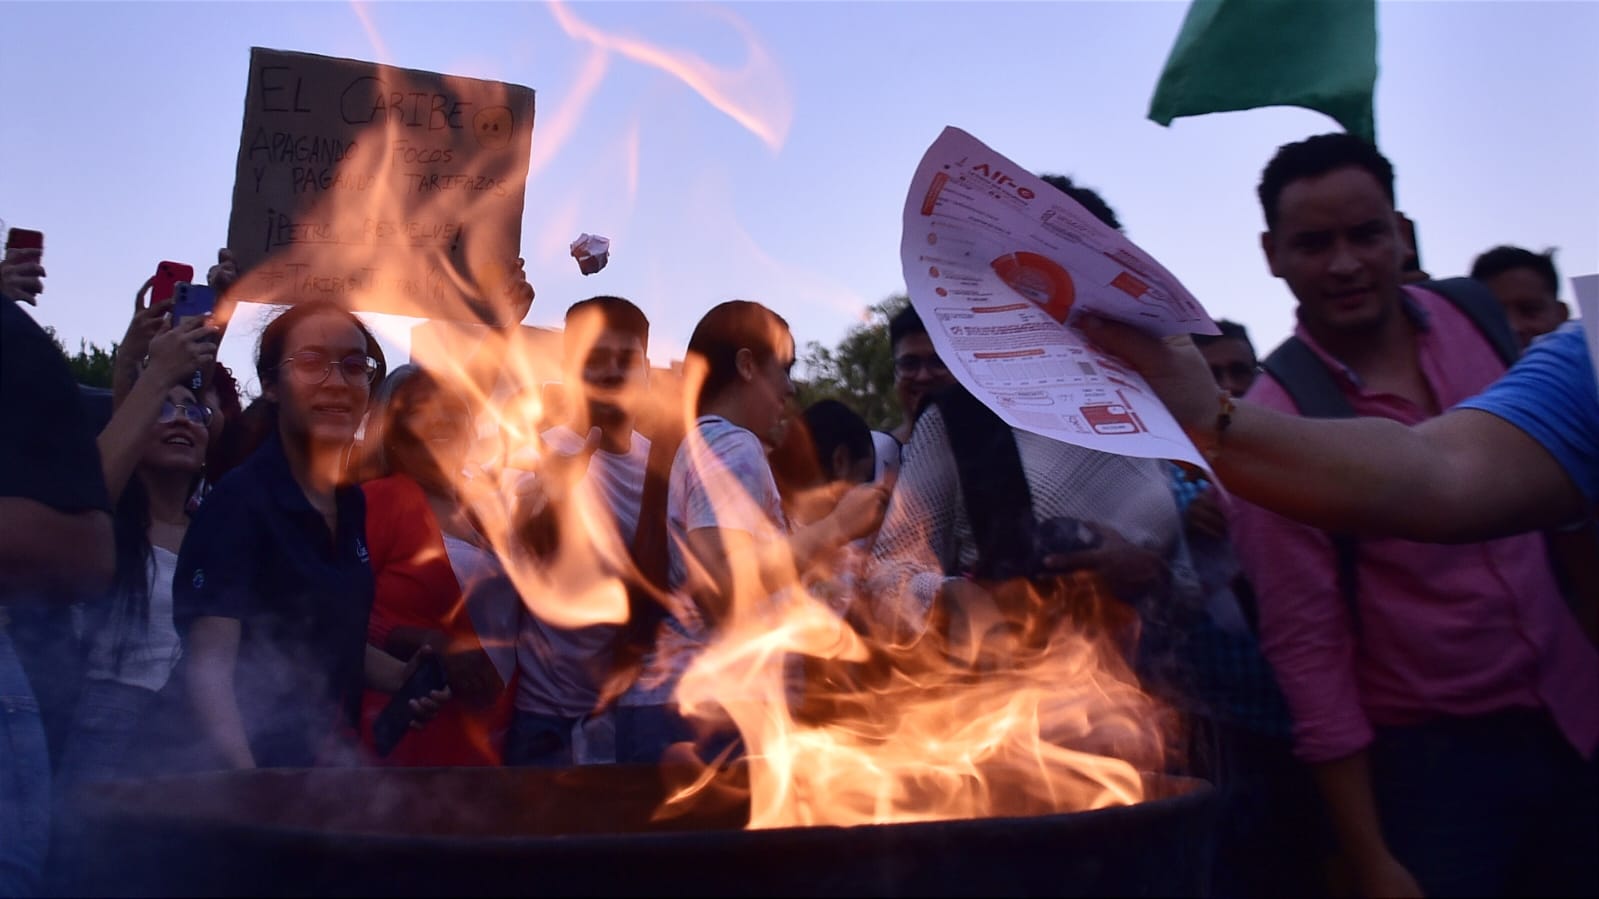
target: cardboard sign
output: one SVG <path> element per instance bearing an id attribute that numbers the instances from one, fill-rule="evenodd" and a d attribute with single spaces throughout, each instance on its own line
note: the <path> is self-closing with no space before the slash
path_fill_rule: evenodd
<path id="1" fill-rule="evenodd" d="M 509 280 L 520 252 L 521 225 L 534 115 L 534 92 L 527 87 L 308 54 L 253 48 L 227 240 L 243 274 L 227 299 L 283 304 L 326 298 L 355 309 L 494 324 L 518 322 L 527 309 L 514 310 Z"/>

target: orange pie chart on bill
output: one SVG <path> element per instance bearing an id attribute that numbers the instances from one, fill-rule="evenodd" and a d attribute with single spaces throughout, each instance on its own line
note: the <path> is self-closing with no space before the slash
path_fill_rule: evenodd
<path id="1" fill-rule="evenodd" d="M 1056 262 L 1039 254 L 1023 251 L 1004 255 L 994 259 L 990 266 L 1007 285 L 1042 308 L 1055 320 L 1064 323 L 1075 299 L 1075 287 L 1069 273 Z"/>

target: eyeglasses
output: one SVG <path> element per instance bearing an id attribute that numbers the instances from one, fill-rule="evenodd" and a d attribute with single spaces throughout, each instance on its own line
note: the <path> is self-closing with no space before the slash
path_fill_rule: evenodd
<path id="1" fill-rule="evenodd" d="M 347 384 L 370 384 L 374 378 L 377 370 L 377 360 L 363 354 L 352 354 L 336 359 L 317 351 L 304 351 L 287 357 L 280 367 L 287 367 L 299 382 L 308 386 L 320 385 L 325 382 L 336 367 Z"/>
<path id="2" fill-rule="evenodd" d="M 1234 362 L 1223 366 L 1219 365 L 1211 365 L 1210 370 L 1215 380 L 1219 383 L 1225 377 L 1230 377 L 1239 380 L 1250 380 L 1260 372 L 1260 365 L 1238 362 Z"/>
<path id="3" fill-rule="evenodd" d="M 212 410 L 203 405 L 184 403 L 174 403 L 170 400 L 163 400 L 158 419 L 158 423 L 165 424 L 173 422 L 181 415 L 189 422 L 203 427 L 207 426 L 212 416 Z"/>
<path id="4" fill-rule="evenodd" d="M 938 355 L 934 354 L 923 355 L 911 354 L 905 354 L 894 358 L 894 368 L 897 375 L 906 377 L 913 376 L 925 368 L 931 374 L 935 375 L 948 373 L 948 368 Z"/>

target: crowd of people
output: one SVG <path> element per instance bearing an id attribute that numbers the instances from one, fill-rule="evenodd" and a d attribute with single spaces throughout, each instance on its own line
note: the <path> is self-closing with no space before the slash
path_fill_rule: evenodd
<path id="1" fill-rule="evenodd" d="M 1242 326 L 1223 320 L 1219 335 L 1163 342 L 1104 319 L 1084 320 L 1084 331 L 1145 374 L 1214 468 L 1093 451 L 1010 427 L 960 385 L 912 307 L 888 326 L 901 425 L 878 432 L 839 399 L 795 409 L 795 340 L 782 316 L 755 301 L 726 301 L 703 313 L 689 340 L 681 378 L 651 377 L 648 317 L 627 298 L 597 295 L 569 307 L 563 329 L 563 395 L 523 428 L 503 421 L 516 387 L 475 382 L 518 369 L 483 359 L 451 368 L 389 364 L 368 326 L 341 305 L 311 299 L 285 309 L 260 332 L 254 372 L 262 393 L 246 406 L 233 375 L 215 361 L 218 327 L 201 317 L 172 322 L 168 300 L 136 312 L 117 353 L 110 411 L 87 403 L 49 339 L 18 304 L 35 302 L 46 276 L 37 250 L 9 250 L 5 258 L 0 398 L 0 895 L 30 895 L 70 848 L 71 795 L 103 781 L 199 770 L 343 765 L 554 766 L 738 759 L 742 743 L 729 722 L 686 716 L 673 698 L 685 673 L 730 621 L 801 588 L 883 646 L 936 638 L 987 646 L 980 665 L 1006 664 L 987 627 L 1111 621 L 1132 676 L 1178 716 L 1167 767 L 1218 786 L 1213 885 L 1220 895 L 1594 894 L 1599 891 L 1599 529 L 1599 387 L 1577 322 L 1567 323 L 1551 255 L 1506 246 L 1484 252 L 1467 278 L 1429 280 L 1397 225 L 1391 164 L 1368 142 L 1335 133 L 1280 147 L 1260 180 L 1266 262 L 1298 300 L 1295 336 L 1261 361 Z M 1016 602 L 1014 585 L 1089 583 L 1101 606 L 1061 610 Z M 1045 178 L 1116 230 L 1121 224 L 1103 198 L 1065 178 Z M 521 575 L 576 567 L 625 593 Z M 207 277 L 224 293 L 237 274 L 225 249 Z M 609 598 L 624 616 L 573 607 L 588 596 Z M 794 666 L 794 694 L 805 694 L 808 668 Z M 514 284 L 524 315 L 533 290 Z"/>

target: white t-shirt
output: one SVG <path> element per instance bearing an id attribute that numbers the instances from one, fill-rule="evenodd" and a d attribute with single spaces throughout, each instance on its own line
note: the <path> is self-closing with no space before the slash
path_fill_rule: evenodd
<path id="1" fill-rule="evenodd" d="M 176 554 L 159 546 L 152 546 L 148 585 L 149 601 L 147 622 L 129 621 L 115 615 L 93 636 L 89 654 L 87 677 L 108 680 L 153 691 L 163 689 L 181 653 L 181 645 L 173 620 L 173 601 L 172 586 L 177 560 Z M 118 652 L 119 640 L 125 641 L 119 659 Z"/>
<path id="2" fill-rule="evenodd" d="M 871 431 L 875 453 L 873 482 L 881 482 L 887 474 L 897 474 L 900 467 L 902 448 L 900 442 L 892 434 L 882 431 Z"/>
<path id="3" fill-rule="evenodd" d="M 522 614 L 521 600 L 492 552 L 470 542 L 446 533 L 443 538 L 447 556 L 462 592 L 469 617 L 482 646 L 489 656 L 503 682 L 510 683 L 516 669 L 516 647 Z"/>
<path id="4" fill-rule="evenodd" d="M 761 545 L 786 538 L 788 527 L 764 446 L 755 434 L 718 416 L 701 416 L 678 450 L 668 479 L 667 520 L 669 558 L 668 587 L 675 591 L 686 581 L 686 538 L 691 531 L 707 528 L 743 531 Z M 647 657 L 639 680 L 619 700 L 619 704 L 635 706 L 667 705 L 683 672 L 707 642 L 710 633 L 690 603 L 683 602 L 679 613 L 664 621 L 655 647 Z"/>
<path id="5" fill-rule="evenodd" d="M 572 718 L 584 716 L 593 710 L 612 662 L 608 653 L 617 629 L 605 624 L 575 629 L 556 627 L 529 613 L 523 615 L 517 646 L 518 679 L 516 708 L 521 711 Z M 650 441 L 634 432 L 629 448 L 621 454 L 596 449 L 578 486 L 578 500 L 608 510 L 623 545 L 630 545 L 638 526 Z M 569 454 L 580 451 L 586 439 L 565 426 L 557 426 L 541 435 L 549 450 Z"/>

